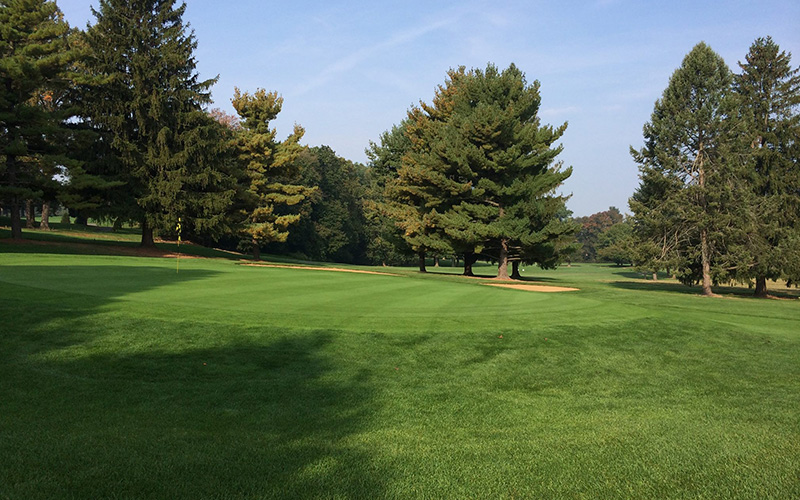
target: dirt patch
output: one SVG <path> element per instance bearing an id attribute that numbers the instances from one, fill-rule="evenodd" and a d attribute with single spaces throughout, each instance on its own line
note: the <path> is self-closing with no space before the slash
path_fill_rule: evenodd
<path id="1" fill-rule="evenodd" d="M 374 271 L 341 268 L 329 267 L 302 266 L 271 264 L 249 263 L 245 263 L 241 265 L 257 267 L 266 267 L 273 268 L 294 269 L 313 270 L 322 271 L 343 272 L 378 275 L 393 276 L 400 276 L 396 274 Z"/>
<path id="2" fill-rule="evenodd" d="M 485 285 L 490 286 L 514 289 L 518 290 L 540 292 L 557 292 L 580 291 L 576 288 L 563 287 L 544 285 L 511 284 L 488 283 Z"/>

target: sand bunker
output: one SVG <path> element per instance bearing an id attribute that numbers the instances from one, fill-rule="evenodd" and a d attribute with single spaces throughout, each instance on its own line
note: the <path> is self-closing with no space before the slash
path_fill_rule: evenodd
<path id="1" fill-rule="evenodd" d="M 537 292 L 557 292 L 578 291 L 580 290 L 576 288 L 560 287 L 556 286 L 540 285 L 514 284 L 507 284 L 487 283 L 486 285 L 490 286 Z"/>
<path id="2" fill-rule="evenodd" d="M 287 265 L 271 264 L 247 263 L 242 265 L 257 267 L 284 268 L 282 269 L 298 269 L 324 271 L 343 272 L 366 274 L 381 275 L 390 276 L 400 276 L 396 274 L 374 271 L 328 267 L 301 266 Z"/>

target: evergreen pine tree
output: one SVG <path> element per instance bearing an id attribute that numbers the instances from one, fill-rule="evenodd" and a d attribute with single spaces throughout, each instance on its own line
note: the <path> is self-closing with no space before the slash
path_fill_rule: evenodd
<path id="1" fill-rule="evenodd" d="M 202 106 L 210 101 L 208 90 L 215 80 L 199 81 L 193 54 L 197 43 L 192 32 L 188 32 L 182 20 L 186 5 L 175 6 L 174 0 L 100 0 L 98 10 L 93 10 L 97 22 L 86 31 L 86 43 L 88 47 L 87 73 L 80 83 L 84 91 L 81 102 L 83 117 L 110 145 L 120 167 L 115 176 L 124 186 L 124 198 L 114 200 L 119 211 L 142 223 L 142 246 L 153 246 L 153 228 L 170 232 L 180 216 L 187 231 L 220 232 L 224 230 L 226 208 L 231 204 L 234 193 L 233 179 L 223 163 L 226 155 L 219 149 L 223 143 L 219 124 L 202 111 Z"/>
<path id="2" fill-rule="evenodd" d="M 725 233 L 735 222 L 736 217 L 726 210 L 734 206 L 730 180 L 733 174 L 729 169 L 730 159 L 725 157 L 725 151 L 730 139 L 730 92 L 732 75 L 722 58 L 701 41 L 684 59 L 680 68 L 674 72 L 662 97 L 656 104 L 650 122 L 644 126 L 645 147 L 638 151 L 631 151 L 644 176 L 654 176 L 650 181 L 672 188 L 665 196 L 663 207 L 648 205 L 651 220 L 664 219 L 665 210 L 672 210 L 671 224 L 688 229 L 680 239 L 680 247 L 673 249 L 680 255 L 679 274 L 683 281 L 689 283 L 700 281 L 704 295 L 712 295 L 712 268 L 724 252 Z M 642 219 L 634 206 L 635 219 Z M 718 277 L 725 272 L 718 270 Z"/>
<path id="3" fill-rule="evenodd" d="M 393 207 L 386 195 L 387 184 L 393 179 L 397 178 L 403 156 L 408 152 L 411 142 L 406 134 L 407 120 L 404 121 L 381 134 L 379 143 L 371 142 L 366 151 L 369 162 L 366 178 L 367 182 L 367 192 L 364 208 L 368 238 L 367 249 L 368 258 L 375 264 L 403 264 L 414 251 L 403 238 L 404 233 L 391 216 Z"/>
<path id="4" fill-rule="evenodd" d="M 414 146 L 403 168 L 413 169 L 411 177 L 422 181 L 420 192 L 429 193 L 426 204 L 436 209 L 432 211 L 431 224 L 451 247 L 464 252 L 466 265 L 470 264 L 470 253 L 481 253 L 498 262 L 498 279 L 509 279 L 508 262 L 525 260 L 551 266 L 557 239 L 575 230 L 572 224 L 554 221 L 565 201 L 554 192 L 571 173 L 571 168 L 563 169 L 555 159 L 562 149 L 554 145 L 566 129 L 566 124 L 556 128 L 541 125 L 538 113 L 540 104 L 539 83 L 528 84 L 522 72 L 513 65 L 501 72 L 491 64 L 484 71 L 475 69 L 451 71 L 445 85 L 439 89 L 433 104 L 411 114 L 415 121 L 410 134 Z"/>
<path id="5" fill-rule="evenodd" d="M 275 93 L 259 89 L 254 94 L 242 93 L 236 88 L 232 103 L 240 118 L 242 130 L 236 133 L 236 145 L 244 177 L 240 181 L 240 226 L 244 236 L 241 246 L 250 248 L 255 259 L 260 259 L 260 245 L 271 242 L 285 242 L 288 236 L 288 227 L 298 221 L 301 215 L 288 211 L 287 207 L 295 206 L 316 192 L 316 188 L 299 184 L 299 170 L 297 160 L 303 148 L 299 143 L 305 131 L 296 124 L 293 133 L 282 142 L 276 141 L 276 131 L 270 127 L 270 123 L 281 111 L 283 100 Z"/>
<path id="6" fill-rule="evenodd" d="M 742 72 L 734 77 L 734 86 L 747 124 L 745 156 L 746 170 L 745 177 L 750 187 L 749 193 L 739 202 L 748 204 L 747 238 L 742 238 L 738 246 L 741 259 L 737 268 L 737 276 L 748 280 L 755 279 L 755 295 L 764 297 L 767 293 L 766 280 L 782 278 L 797 281 L 800 276 L 800 172 L 797 153 L 800 140 L 800 70 L 791 68 L 791 55 L 781 50 L 771 37 L 757 39 L 751 46 L 744 63 L 739 63 Z"/>
<path id="7" fill-rule="evenodd" d="M 39 0 L 8 0 L 0 3 L 0 160 L 0 198 L 11 207 L 12 238 L 22 238 L 20 208 L 23 200 L 42 197 L 42 180 L 49 172 L 47 166 L 53 162 L 47 158 L 53 154 L 53 137 L 64 118 L 53 105 L 43 106 L 39 96 L 46 100 L 48 90 L 58 86 L 64 77 L 71 55 L 68 42 L 69 28 L 55 2 Z"/>

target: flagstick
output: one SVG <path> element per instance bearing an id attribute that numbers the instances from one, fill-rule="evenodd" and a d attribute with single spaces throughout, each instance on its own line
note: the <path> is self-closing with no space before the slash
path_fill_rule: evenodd
<path id="1" fill-rule="evenodd" d="M 181 219 L 179 216 L 178 221 L 176 228 L 178 234 L 177 239 L 176 265 L 176 274 L 179 273 L 180 250 L 181 236 Z"/>

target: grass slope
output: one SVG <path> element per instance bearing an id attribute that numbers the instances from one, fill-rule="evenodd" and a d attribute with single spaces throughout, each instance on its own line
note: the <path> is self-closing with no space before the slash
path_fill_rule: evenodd
<path id="1" fill-rule="evenodd" d="M 672 284 L 647 283 L 622 270 L 603 266 L 577 266 L 552 272 L 527 270 L 531 280 L 581 288 L 579 292 L 544 294 L 482 286 L 479 281 L 444 275 L 423 276 L 396 268 L 401 277 L 250 267 L 226 260 L 183 260 L 178 274 L 173 259 L 17 253 L 5 247 L 0 262 L 0 498 L 799 498 L 800 492 L 800 304 L 797 300 L 707 299 Z"/>

